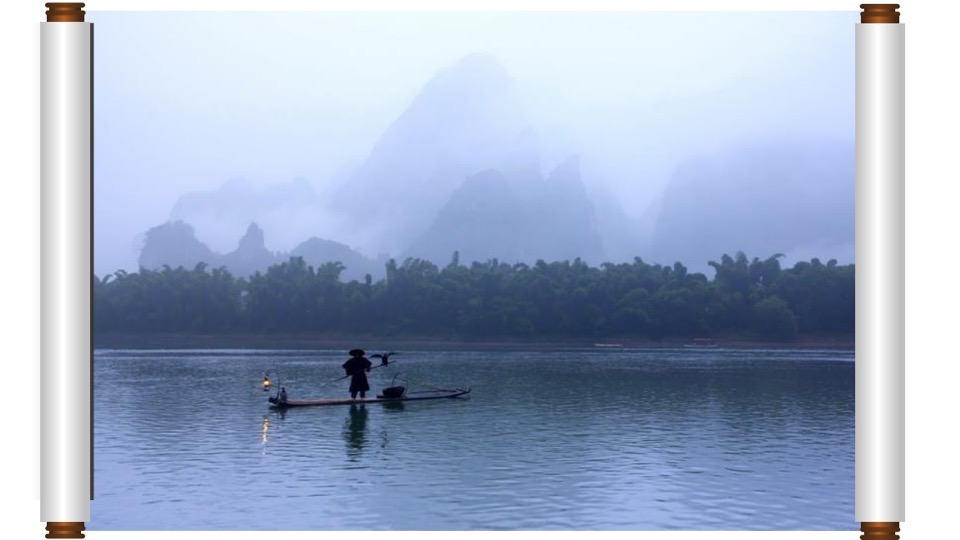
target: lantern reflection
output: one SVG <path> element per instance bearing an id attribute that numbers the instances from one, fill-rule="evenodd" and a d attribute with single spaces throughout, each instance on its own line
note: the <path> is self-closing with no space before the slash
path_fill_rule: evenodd
<path id="1" fill-rule="evenodd" d="M 262 422 L 262 435 L 261 439 L 262 445 L 262 455 L 265 455 L 268 438 L 269 421 L 267 416 L 264 416 Z"/>

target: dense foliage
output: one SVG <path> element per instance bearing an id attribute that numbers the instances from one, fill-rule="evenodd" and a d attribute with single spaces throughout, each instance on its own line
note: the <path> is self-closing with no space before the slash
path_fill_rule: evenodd
<path id="1" fill-rule="evenodd" d="M 713 336 L 789 340 L 801 335 L 851 336 L 854 331 L 854 266 L 813 260 L 782 269 L 779 254 L 763 260 L 739 254 L 708 263 L 716 271 L 713 281 L 699 273 L 689 273 L 680 262 L 671 266 L 651 265 L 636 257 L 633 262 L 592 267 L 581 261 L 509 265 L 495 260 L 466 266 L 459 264 L 457 253 L 445 268 L 420 259 L 387 262 L 385 280 L 341 281 L 342 263 L 328 263 L 314 269 L 297 256 L 246 279 L 236 278 L 221 267 L 210 271 L 203 263 L 191 270 L 166 267 L 159 271 L 119 272 L 94 281 L 94 328 L 96 333 L 295 333 L 454 338 L 683 338 Z"/>

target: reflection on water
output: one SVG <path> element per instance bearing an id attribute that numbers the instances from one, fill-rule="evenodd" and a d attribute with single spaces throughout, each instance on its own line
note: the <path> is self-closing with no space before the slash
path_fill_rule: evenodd
<path id="1" fill-rule="evenodd" d="M 358 457 L 366 444 L 366 434 L 368 415 L 365 405 L 351 404 L 343 433 L 348 449 L 355 451 L 347 453 L 349 457 Z"/>
<path id="2" fill-rule="evenodd" d="M 405 403 L 402 401 L 388 401 L 381 404 L 382 408 L 387 412 L 401 412 L 405 410 Z"/>
<path id="3" fill-rule="evenodd" d="M 266 449 L 268 438 L 269 421 L 267 416 L 264 416 L 262 420 L 262 436 L 261 440 L 262 448 L 262 454 L 266 455 Z"/>
<path id="4" fill-rule="evenodd" d="M 340 396 L 347 386 L 328 383 L 341 374 L 342 351 L 96 351 L 95 356 L 95 494 L 89 530 L 507 530 L 664 530 L 856 529 L 853 513 L 853 354 L 835 351 L 633 350 L 510 352 L 405 352 L 404 364 L 370 372 L 373 391 L 390 386 L 394 371 L 441 386 L 472 386 L 471 398 L 403 403 L 372 403 L 284 410 L 269 409 L 260 384 L 265 364 L 283 372 L 283 387 L 300 398 Z M 185 388 L 204 388 L 185 400 Z M 259 442 L 250 438 L 259 424 Z"/>

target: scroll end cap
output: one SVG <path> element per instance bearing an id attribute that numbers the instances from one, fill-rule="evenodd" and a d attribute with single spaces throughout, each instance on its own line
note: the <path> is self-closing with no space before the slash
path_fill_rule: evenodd
<path id="1" fill-rule="evenodd" d="M 46 13 L 46 22 L 84 22 L 85 14 L 83 7 L 86 5 L 83 3 L 46 3 L 45 6 L 49 9 Z"/>
<path id="2" fill-rule="evenodd" d="M 899 522 L 863 522 L 861 525 L 861 532 L 864 533 L 860 536 L 861 540 L 899 540 L 900 536 L 896 533 L 900 532 Z"/>
<path id="3" fill-rule="evenodd" d="M 861 13 L 861 23 L 880 23 L 899 24 L 900 13 L 898 11 L 900 4 L 861 4 L 860 6 L 863 11 Z"/>
<path id="4" fill-rule="evenodd" d="M 46 528 L 48 532 L 44 537 L 50 539 L 68 539 L 77 538 L 82 539 L 86 536 L 82 533 L 85 529 L 84 522 L 48 522 Z"/>

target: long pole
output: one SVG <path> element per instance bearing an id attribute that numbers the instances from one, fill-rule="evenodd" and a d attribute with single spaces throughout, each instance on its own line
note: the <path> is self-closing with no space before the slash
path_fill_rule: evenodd
<path id="1" fill-rule="evenodd" d="M 855 520 L 861 523 L 862 537 L 870 540 L 895 539 L 904 515 L 905 462 L 904 399 L 905 344 L 904 339 L 905 210 L 904 203 L 905 164 L 904 129 L 904 27 L 900 24 L 897 4 L 862 4 L 861 24 L 856 27 L 856 305 Z"/>
<path id="2" fill-rule="evenodd" d="M 85 22 L 81 3 L 48 3 L 47 20 L 41 27 L 41 164 L 42 220 L 41 243 L 42 264 L 41 339 L 41 520 L 47 522 L 47 538 L 83 538 L 84 523 L 89 521 L 92 477 L 90 296 L 92 275 L 91 259 L 92 113 L 92 25 Z"/>

